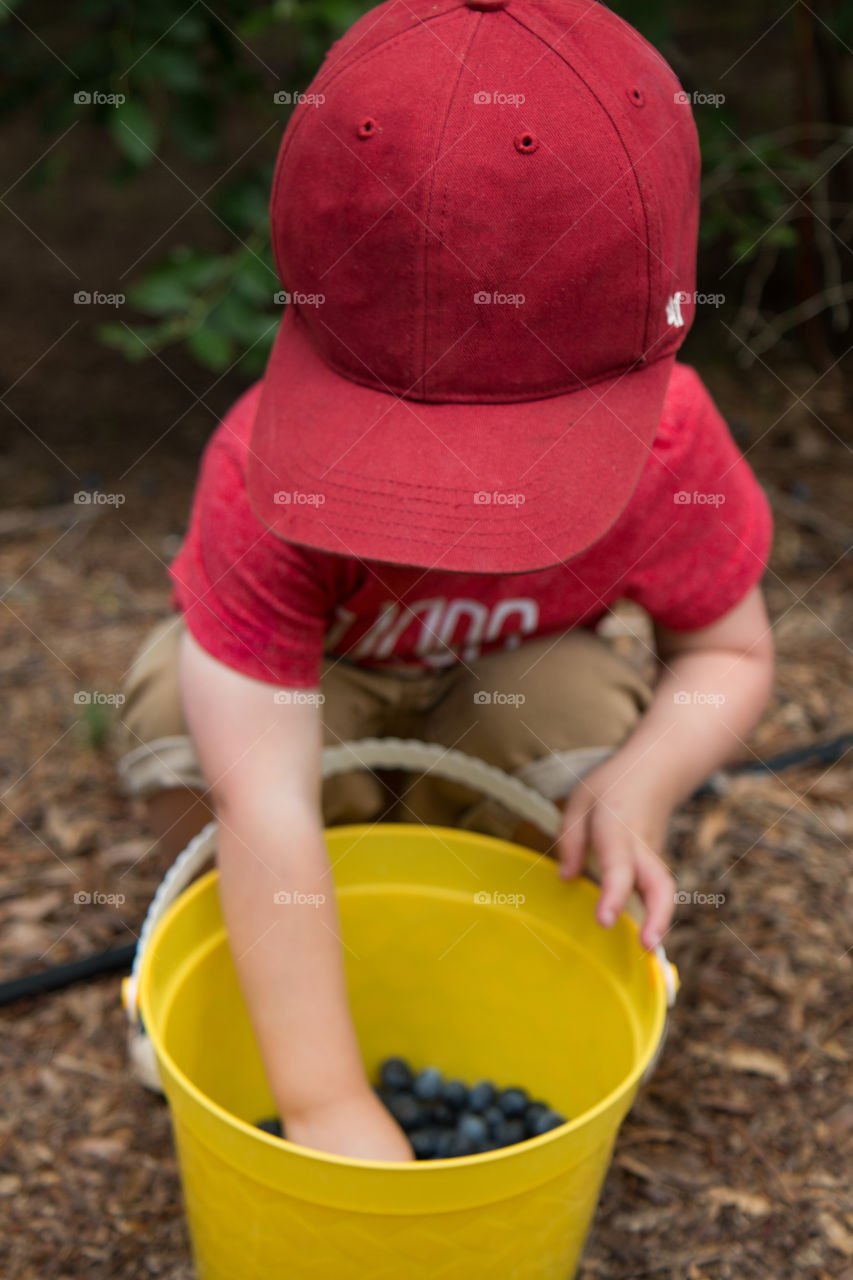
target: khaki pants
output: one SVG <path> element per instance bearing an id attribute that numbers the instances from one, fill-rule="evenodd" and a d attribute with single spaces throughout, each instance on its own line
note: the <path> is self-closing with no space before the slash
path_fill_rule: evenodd
<path id="1" fill-rule="evenodd" d="M 328 745 L 370 737 L 414 738 L 456 748 L 518 776 L 549 799 L 559 801 L 568 795 L 580 777 L 609 755 L 628 736 L 651 699 L 651 690 L 635 669 L 593 633 L 581 629 L 539 639 L 437 672 L 408 668 L 402 672 L 363 668 L 341 659 L 326 658 L 322 671 L 324 742 Z M 118 774 L 126 794 L 146 798 L 155 792 L 174 787 L 207 788 L 182 713 L 177 674 L 178 649 L 184 625 L 181 614 L 169 615 L 144 640 L 125 681 L 122 714 L 118 727 Z M 453 826 L 510 839 L 520 820 L 494 800 L 484 799 L 464 786 L 430 776 L 354 772 L 326 780 L 322 797 L 324 825 L 385 820 Z"/>

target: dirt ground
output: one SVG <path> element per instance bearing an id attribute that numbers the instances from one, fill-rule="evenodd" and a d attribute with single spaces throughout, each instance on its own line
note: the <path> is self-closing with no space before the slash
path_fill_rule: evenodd
<path id="1" fill-rule="evenodd" d="M 2 440 L 0 666 L 6 731 L 0 753 L 0 978 L 5 979 L 134 940 L 164 868 L 150 849 L 140 810 L 117 789 L 111 743 L 73 700 L 77 690 L 116 691 L 143 633 L 167 608 L 166 566 L 184 526 L 199 451 L 220 413 L 244 386 L 234 373 L 217 382 L 179 357 L 131 368 L 92 341 L 90 316 L 76 315 L 70 296 L 76 288 L 114 289 L 129 260 L 175 216 L 173 178 L 160 169 L 131 209 L 121 192 L 63 204 L 19 188 L 9 198 L 25 225 L 10 220 L 0 246 L 4 282 L 27 316 L 6 309 L 0 355 L 8 416 Z M 684 981 L 662 1062 L 622 1130 L 581 1273 L 582 1280 L 759 1280 L 792 1276 L 853 1280 L 853 1074 L 850 753 L 838 763 L 734 778 L 723 796 L 692 800 L 674 823 L 670 856 L 683 890 L 726 894 L 723 906 L 682 906 L 666 943 Z M 129 1078 L 117 975 L 3 1009 L 0 1136 L 1 1273 L 13 1280 L 192 1276 L 167 1110 Z M 706 331 L 684 353 L 703 373 L 772 499 L 778 528 L 766 587 L 779 652 L 773 704 L 742 755 L 764 756 L 853 731 L 850 453 L 843 441 L 845 389 L 838 367 L 823 378 L 777 351 L 767 366 L 737 373 L 723 356 L 725 334 Z M 126 493 L 126 505 L 35 528 L 32 514 L 61 506 L 82 486 Z M 125 895 L 121 906 L 74 903 L 79 891 Z M 33 140 L 22 139 L 19 157 L 5 160 L 19 173 Z M 198 237 L 210 236 L 209 219 L 198 216 Z M 130 254 L 125 234 L 132 221 L 137 249 Z"/>

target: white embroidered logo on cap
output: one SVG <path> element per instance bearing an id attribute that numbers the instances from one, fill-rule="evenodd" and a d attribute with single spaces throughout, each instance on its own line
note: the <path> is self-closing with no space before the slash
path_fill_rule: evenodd
<path id="1" fill-rule="evenodd" d="M 672 295 L 667 301 L 666 306 L 666 316 L 668 325 L 676 327 L 684 327 L 684 320 L 681 311 L 681 292 Z"/>

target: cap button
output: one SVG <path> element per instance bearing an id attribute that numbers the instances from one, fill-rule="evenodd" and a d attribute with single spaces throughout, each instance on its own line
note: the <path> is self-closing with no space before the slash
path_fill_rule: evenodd
<path id="1" fill-rule="evenodd" d="M 465 0 L 468 7 L 477 10 L 497 10 L 506 8 L 510 0 Z"/>

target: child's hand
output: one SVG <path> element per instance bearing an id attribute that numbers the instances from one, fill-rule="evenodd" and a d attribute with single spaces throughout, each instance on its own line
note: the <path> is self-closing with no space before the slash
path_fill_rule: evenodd
<path id="1" fill-rule="evenodd" d="M 675 883 L 661 859 L 670 812 L 742 744 L 767 701 L 772 683 L 773 653 L 771 630 L 759 587 L 755 587 L 727 614 L 707 627 L 679 633 L 656 625 L 656 641 L 663 668 L 652 701 L 632 734 L 613 756 L 579 782 L 567 805 L 557 854 L 566 879 L 582 872 L 590 846 L 600 862 L 602 886 L 596 917 L 603 926 L 611 925 L 636 886 L 647 910 L 639 940 L 649 949 L 659 944 L 673 914 Z"/>
<path id="2" fill-rule="evenodd" d="M 675 881 L 658 855 L 664 844 L 670 807 L 654 795 L 645 778 L 627 769 L 618 754 L 587 775 L 574 790 L 567 804 L 557 853 L 561 877 L 572 878 L 584 870 L 590 845 L 600 865 L 602 887 L 596 914 L 599 923 L 608 928 L 621 913 L 632 890 L 636 888 L 647 911 L 639 939 L 648 950 L 658 945 L 668 927 L 674 910 Z"/>
<path id="3" fill-rule="evenodd" d="M 288 1115 L 283 1119 L 286 1139 L 304 1146 L 345 1157 L 400 1162 L 414 1160 L 414 1154 L 406 1136 L 372 1090 L 367 1088 L 364 1093 L 342 1100 L 335 1100 L 326 1105 L 298 1115 Z"/>

